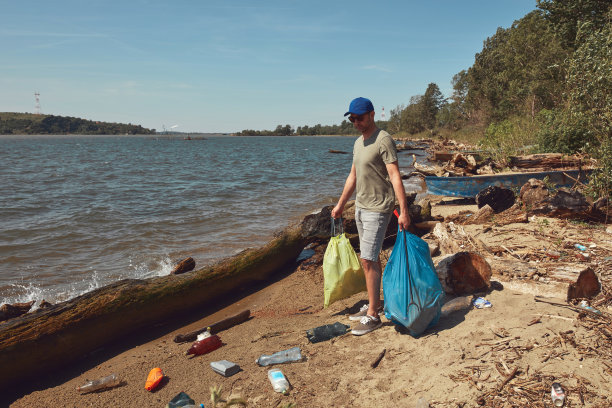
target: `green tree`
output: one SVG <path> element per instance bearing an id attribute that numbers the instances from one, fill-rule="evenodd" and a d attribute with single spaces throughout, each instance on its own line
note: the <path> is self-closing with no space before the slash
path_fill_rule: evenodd
<path id="1" fill-rule="evenodd" d="M 546 12 L 545 16 L 551 24 L 563 45 L 568 48 L 575 49 L 579 47 L 579 41 L 577 41 L 577 36 L 582 24 L 589 22 L 593 25 L 593 29 L 598 30 L 610 24 L 610 19 L 609 12 L 611 5 L 610 0 L 537 0 L 537 7 Z"/>

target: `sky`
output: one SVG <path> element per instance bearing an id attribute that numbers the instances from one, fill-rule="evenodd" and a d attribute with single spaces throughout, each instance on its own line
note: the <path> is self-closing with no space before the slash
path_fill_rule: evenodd
<path id="1" fill-rule="evenodd" d="M 167 129 L 186 132 L 229 133 L 249 129 L 274 129 L 278 125 L 304 126 L 340 124 L 352 98 L 361 96 L 371 98 L 379 120 L 383 106 L 388 119 L 390 109 L 409 104 L 411 96 L 423 95 L 429 83 L 436 83 L 446 98 L 452 95 L 452 76 L 472 65 L 485 40 L 536 8 L 536 0 L 401 0 L 397 1 L 281 0 L 86 0 L 22 1 L 0 0 L 0 112 L 36 112 L 35 93 L 39 93 L 40 113 L 110 122 L 129 123 L 160 131 Z"/>

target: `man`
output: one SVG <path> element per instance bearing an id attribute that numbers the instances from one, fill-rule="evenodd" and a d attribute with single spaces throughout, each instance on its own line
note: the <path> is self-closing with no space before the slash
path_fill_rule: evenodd
<path id="1" fill-rule="evenodd" d="M 341 217 L 345 204 L 356 191 L 355 208 L 355 218 L 360 240 L 361 262 L 365 276 L 369 302 L 357 313 L 348 318 L 360 321 L 352 330 L 352 334 L 361 335 L 371 332 L 382 325 L 379 315 L 381 308 L 380 291 L 382 270 L 379 257 L 385 232 L 395 207 L 395 198 L 399 202 L 400 212 L 398 223 L 401 230 L 408 228 L 410 221 L 407 208 L 406 195 L 399 171 L 396 144 L 388 133 L 377 128 L 374 119 L 375 114 L 372 102 L 368 99 L 360 97 L 352 101 L 345 115 L 363 135 L 354 142 L 352 167 L 339 200 L 331 214 L 333 218 Z"/>

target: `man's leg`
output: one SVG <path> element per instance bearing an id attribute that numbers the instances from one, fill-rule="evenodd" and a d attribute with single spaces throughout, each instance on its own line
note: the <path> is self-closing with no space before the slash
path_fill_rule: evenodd
<path id="1" fill-rule="evenodd" d="M 381 309 L 380 293 L 381 281 L 381 265 L 380 260 L 376 261 L 373 261 L 365 259 L 361 259 L 361 263 L 364 271 L 369 302 L 367 314 L 371 316 L 378 316 L 378 314 Z"/>

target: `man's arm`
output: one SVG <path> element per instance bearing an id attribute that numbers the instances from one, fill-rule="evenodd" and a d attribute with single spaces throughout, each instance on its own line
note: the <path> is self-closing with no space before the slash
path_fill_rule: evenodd
<path id="1" fill-rule="evenodd" d="M 356 186 L 356 170 L 354 164 L 353 164 L 349 175 L 346 180 L 344 188 L 341 196 L 337 204 L 331 212 L 331 216 L 336 219 L 342 216 L 343 209 L 346 203 L 352 195 L 355 190 Z"/>
<path id="2" fill-rule="evenodd" d="M 398 224 L 401 230 L 407 229 L 411 221 L 408 212 L 407 204 L 406 195 L 404 187 L 399 170 L 398 161 L 386 164 L 387 171 L 389 175 L 395 194 L 400 206 L 400 214 L 398 218 Z"/>

